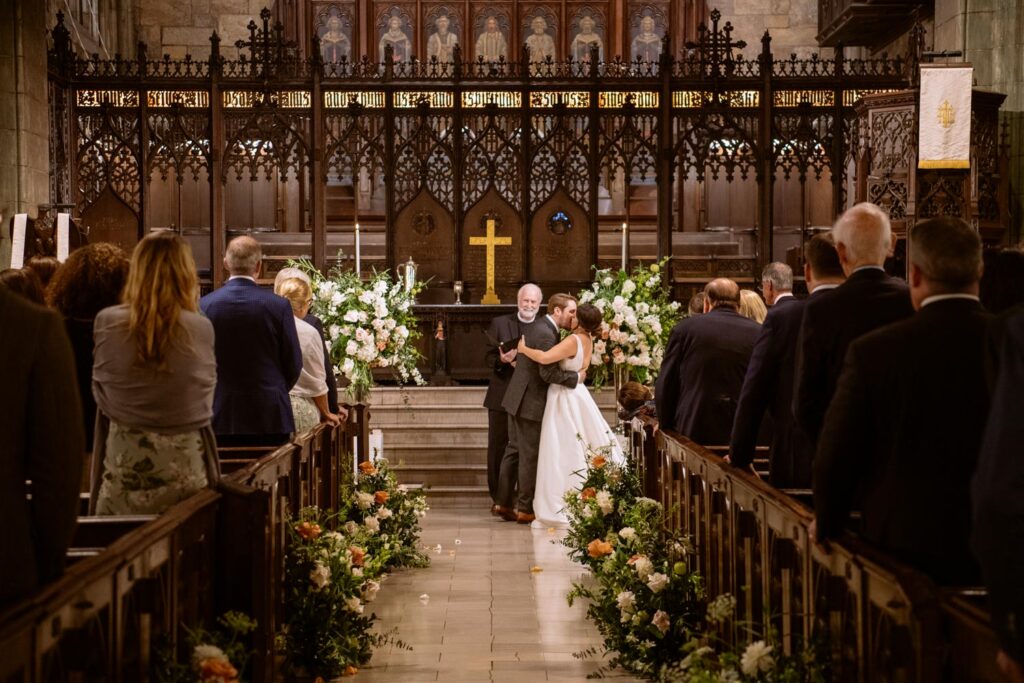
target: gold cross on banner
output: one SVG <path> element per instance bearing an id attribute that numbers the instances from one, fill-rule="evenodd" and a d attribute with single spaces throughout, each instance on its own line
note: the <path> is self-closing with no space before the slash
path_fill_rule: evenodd
<path id="1" fill-rule="evenodd" d="M 495 232 L 495 219 L 488 219 L 486 225 L 486 237 L 470 237 L 469 245 L 474 246 L 486 246 L 486 291 L 480 303 L 484 305 L 496 305 L 501 303 L 495 291 L 495 246 L 512 246 L 512 237 L 496 237 Z"/>
<path id="2" fill-rule="evenodd" d="M 938 111 L 938 121 L 943 128 L 950 128 L 955 122 L 955 111 L 949 101 L 945 100 L 939 108 Z"/>

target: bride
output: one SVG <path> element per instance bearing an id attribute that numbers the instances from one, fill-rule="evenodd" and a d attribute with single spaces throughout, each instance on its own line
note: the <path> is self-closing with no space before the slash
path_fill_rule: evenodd
<path id="1" fill-rule="evenodd" d="M 563 498 L 567 490 L 578 488 L 587 467 L 586 448 L 597 449 L 611 446 L 610 461 L 621 464 L 624 460 L 622 450 L 586 386 L 581 383 L 572 388 L 554 384 L 549 385 L 538 454 L 536 486 L 533 504 L 536 519 L 532 526 L 539 528 L 568 525 Z M 529 348 L 522 339 L 517 350 L 539 364 L 559 363 L 563 370 L 578 372 L 589 368 L 595 336 L 601 334 L 602 312 L 593 305 L 585 304 L 577 308 L 577 328 L 557 345 L 546 351 Z"/>

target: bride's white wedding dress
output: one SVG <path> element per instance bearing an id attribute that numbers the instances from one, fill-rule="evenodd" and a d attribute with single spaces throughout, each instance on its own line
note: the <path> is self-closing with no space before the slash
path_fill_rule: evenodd
<path id="1" fill-rule="evenodd" d="M 624 462 L 623 452 L 587 387 L 581 383 L 572 389 L 556 384 L 549 385 L 541 432 L 533 507 L 536 518 L 532 525 L 536 528 L 565 527 L 569 523 L 564 511 L 564 495 L 567 490 L 579 487 L 587 467 L 586 446 L 596 449 L 611 445 L 613 449 L 609 460 L 618 464 Z M 584 356 L 582 339 L 574 334 L 577 344 L 575 356 L 560 361 L 560 368 L 577 372 L 582 368 Z"/>

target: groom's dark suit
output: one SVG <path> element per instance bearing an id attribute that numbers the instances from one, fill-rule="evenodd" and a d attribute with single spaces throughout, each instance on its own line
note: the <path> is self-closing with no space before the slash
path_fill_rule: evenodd
<path id="1" fill-rule="evenodd" d="M 509 414 L 509 442 L 501 462 L 498 491 L 498 504 L 505 508 L 512 509 L 517 483 L 519 492 L 517 508 L 520 513 L 532 514 L 541 426 L 546 404 L 548 384 L 559 384 L 572 388 L 578 383 L 578 372 L 562 370 L 558 364 L 540 365 L 519 353 L 515 371 L 508 385 L 502 405 Z M 546 315 L 537 319 L 525 329 L 526 345 L 544 351 L 556 345 L 560 339 L 558 327 L 550 317 Z"/>

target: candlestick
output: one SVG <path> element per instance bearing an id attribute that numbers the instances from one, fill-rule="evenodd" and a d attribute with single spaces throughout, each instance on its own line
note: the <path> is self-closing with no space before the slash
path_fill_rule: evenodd
<path id="1" fill-rule="evenodd" d="M 361 277 L 361 266 L 360 243 L 360 232 L 359 225 L 357 222 L 355 225 L 354 241 L 355 259 L 355 270 L 357 277 Z"/>
<path id="2" fill-rule="evenodd" d="M 628 225 L 624 222 L 622 225 L 622 236 L 621 259 L 621 270 L 626 271 L 628 263 Z"/>

